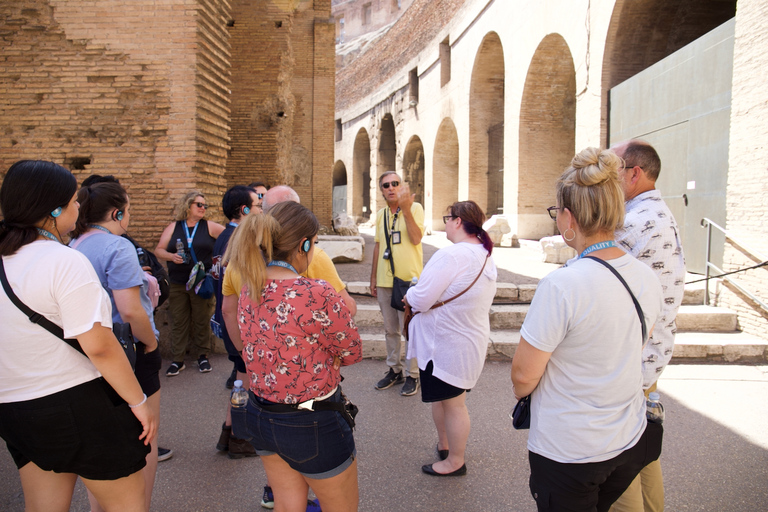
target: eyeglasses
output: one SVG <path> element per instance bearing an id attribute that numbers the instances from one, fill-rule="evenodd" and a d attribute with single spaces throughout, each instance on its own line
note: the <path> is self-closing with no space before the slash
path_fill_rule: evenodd
<path id="1" fill-rule="evenodd" d="M 392 182 L 387 182 L 382 184 L 382 186 L 385 190 L 386 189 L 390 188 L 390 186 L 395 187 L 399 186 L 399 181 L 390 181 Z"/>
<path id="2" fill-rule="evenodd" d="M 446 224 L 451 220 L 457 218 L 456 216 L 448 215 L 442 217 L 444 224 Z"/>
<path id="3" fill-rule="evenodd" d="M 199 208 L 207 209 L 208 207 L 208 205 L 204 203 L 198 202 L 196 202 L 195 205 Z"/>
<path id="4" fill-rule="evenodd" d="M 263 199 L 263 198 L 265 194 L 263 193 L 256 193 L 258 199 Z"/>
<path id="5" fill-rule="evenodd" d="M 547 209 L 547 210 L 552 220 L 556 220 L 558 210 L 562 209 L 556 206 L 552 206 L 548 208 Z"/>

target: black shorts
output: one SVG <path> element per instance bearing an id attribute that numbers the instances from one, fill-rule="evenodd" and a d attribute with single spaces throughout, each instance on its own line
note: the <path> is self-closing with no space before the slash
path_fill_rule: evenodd
<path id="1" fill-rule="evenodd" d="M 159 372 L 162 365 L 162 359 L 159 348 L 149 353 L 144 353 L 144 344 L 137 344 L 135 375 L 144 393 L 149 397 L 156 393 L 160 388 Z"/>
<path id="2" fill-rule="evenodd" d="M 222 333 L 223 337 L 222 338 L 226 350 L 228 354 L 228 359 L 233 362 L 237 371 L 241 373 L 246 373 L 246 367 L 241 354 L 233 344 L 225 328 L 223 328 Z"/>
<path id="3" fill-rule="evenodd" d="M 125 402 L 101 377 L 100 378 L 45 397 L 26 401 L 0 404 L 0 435 L 6 442 L 9 451 L 19 469 L 32 461 L 43 470 L 61 473 L 73 473 L 87 479 L 98 480 L 113 480 L 131 475 L 146 466 L 145 459 L 151 448 L 138 439 L 144 429 Z"/>
<path id="4" fill-rule="evenodd" d="M 457 397 L 463 393 L 471 391 L 453 386 L 433 376 L 433 362 L 429 361 L 425 370 L 419 369 L 422 398 L 422 402 L 427 403 L 438 402 Z"/>

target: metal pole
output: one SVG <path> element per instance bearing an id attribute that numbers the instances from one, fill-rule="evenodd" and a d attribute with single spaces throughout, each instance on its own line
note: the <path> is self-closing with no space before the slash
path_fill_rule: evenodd
<path id="1" fill-rule="evenodd" d="M 706 267 L 705 276 L 706 277 L 705 284 L 705 290 L 704 305 L 709 305 L 710 299 L 709 301 L 710 265 L 711 241 L 712 226 L 708 219 L 704 219 L 704 222 L 706 222 L 707 234 L 706 250 L 705 269 Z"/>

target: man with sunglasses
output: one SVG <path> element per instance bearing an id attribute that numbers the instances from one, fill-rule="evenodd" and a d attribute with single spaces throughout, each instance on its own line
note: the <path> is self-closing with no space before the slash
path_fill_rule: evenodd
<path id="1" fill-rule="evenodd" d="M 261 181 L 254 181 L 247 186 L 252 189 L 253 189 L 256 194 L 258 200 L 253 204 L 259 214 L 263 211 L 262 205 L 263 199 L 270 187 L 265 183 Z"/>
<path id="2" fill-rule="evenodd" d="M 615 232 L 616 240 L 623 249 L 652 268 L 661 282 L 664 293 L 664 302 L 660 318 L 655 325 L 651 336 L 643 350 L 643 387 L 646 394 L 655 391 L 657 380 L 672 357 L 676 328 L 675 319 L 683 298 L 685 275 L 685 261 L 676 221 L 655 186 L 661 167 L 660 159 L 655 149 L 649 144 L 640 140 L 628 140 L 611 148 L 625 162 L 619 172 L 619 178 L 624 192 L 626 213 L 623 227 Z M 627 490 L 611 508 L 611 512 L 660 511 L 664 509 L 664 490 L 660 462 L 656 460 L 643 469 Z"/>
<path id="3" fill-rule="evenodd" d="M 396 384 L 404 383 L 400 392 L 402 396 L 411 396 L 417 393 L 419 386 L 419 370 L 416 359 L 403 360 L 408 347 L 403 347 L 402 331 L 403 319 L 403 312 L 392 307 L 391 303 L 394 283 L 392 265 L 396 276 L 403 281 L 410 282 L 414 277 L 418 278 L 423 270 L 423 256 L 421 240 L 424 232 L 424 211 L 422 205 L 415 202 L 415 194 L 411 194 L 410 189 L 394 171 L 386 171 L 379 178 L 379 186 L 387 205 L 377 213 L 370 287 L 372 295 L 377 298 L 384 321 L 388 371 L 384 377 L 376 383 L 375 388 L 379 390 L 387 389 Z"/>

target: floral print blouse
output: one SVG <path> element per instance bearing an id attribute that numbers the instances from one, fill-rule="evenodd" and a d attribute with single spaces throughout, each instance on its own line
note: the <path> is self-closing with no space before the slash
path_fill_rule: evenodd
<path id="1" fill-rule="evenodd" d="M 250 389 L 261 398 L 274 403 L 295 404 L 326 395 L 340 383 L 340 371 L 333 368 L 333 356 L 340 356 L 342 365 L 350 365 L 362 360 L 362 346 L 358 331 L 349 310 L 331 286 L 324 281 L 299 277 L 294 280 L 266 280 L 261 302 L 257 303 L 250 299 L 244 289 L 240 297 L 238 309 L 238 320 L 244 345 L 243 356 L 250 379 Z"/>

